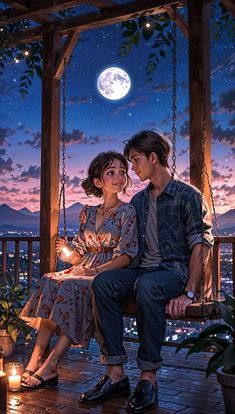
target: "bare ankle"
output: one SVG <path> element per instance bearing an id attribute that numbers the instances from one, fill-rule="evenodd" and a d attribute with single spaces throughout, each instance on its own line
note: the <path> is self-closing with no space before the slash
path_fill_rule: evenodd
<path id="1" fill-rule="evenodd" d="M 124 374 L 123 366 L 121 365 L 109 365 L 107 369 L 107 375 L 111 378 L 112 382 L 113 383 L 117 382 L 121 380 L 125 377 L 125 372 Z"/>
<path id="2" fill-rule="evenodd" d="M 150 371 L 142 371 L 141 374 L 141 380 L 146 380 L 150 382 L 154 385 L 158 384 L 157 383 L 156 374 L 156 370 L 152 370 Z"/>

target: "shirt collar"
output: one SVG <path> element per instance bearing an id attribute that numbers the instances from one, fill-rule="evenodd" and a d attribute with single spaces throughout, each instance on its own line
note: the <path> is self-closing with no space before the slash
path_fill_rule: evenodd
<path id="1" fill-rule="evenodd" d="M 178 178 L 176 174 L 177 173 L 172 173 L 172 178 L 163 190 L 162 193 L 162 194 L 165 193 L 171 196 L 172 197 L 174 197 L 179 179 Z M 152 188 L 152 183 L 150 182 L 146 188 L 145 187 L 144 193 L 147 198 L 149 198 L 149 193 Z"/>

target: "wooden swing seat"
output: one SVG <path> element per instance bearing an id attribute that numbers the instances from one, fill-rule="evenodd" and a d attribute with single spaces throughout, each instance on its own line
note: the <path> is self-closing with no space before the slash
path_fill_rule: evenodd
<path id="1" fill-rule="evenodd" d="M 215 306 L 214 302 L 208 302 L 204 304 L 200 303 L 195 303 L 188 306 L 185 317 L 178 317 L 175 319 L 179 320 L 204 322 L 207 320 L 218 319 L 222 316 L 220 313 L 217 306 Z M 123 317 L 136 317 L 136 307 L 135 300 L 132 298 L 122 303 Z M 166 319 L 172 319 L 168 314 Z"/>

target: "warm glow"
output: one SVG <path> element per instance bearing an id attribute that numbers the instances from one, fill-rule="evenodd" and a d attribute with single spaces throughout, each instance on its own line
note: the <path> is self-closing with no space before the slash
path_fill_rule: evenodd
<path id="1" fill-rule="evenodd" d="M 72 246 L 66 245 L 61 249 L 63 253 L 66 257 L 67 258 L 71 257 L 70 256 L 73 252 L 74 250 L 70 247 Z"/>

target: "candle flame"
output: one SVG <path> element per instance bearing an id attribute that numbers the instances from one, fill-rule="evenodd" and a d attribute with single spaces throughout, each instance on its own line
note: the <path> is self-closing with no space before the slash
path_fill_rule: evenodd
<path id="1" fill-rule="evenodd" d="M 13 376 L 17 374 L 16 368 L 14 366 L 12 369 L 12 373 L 11 373 Z"/>

